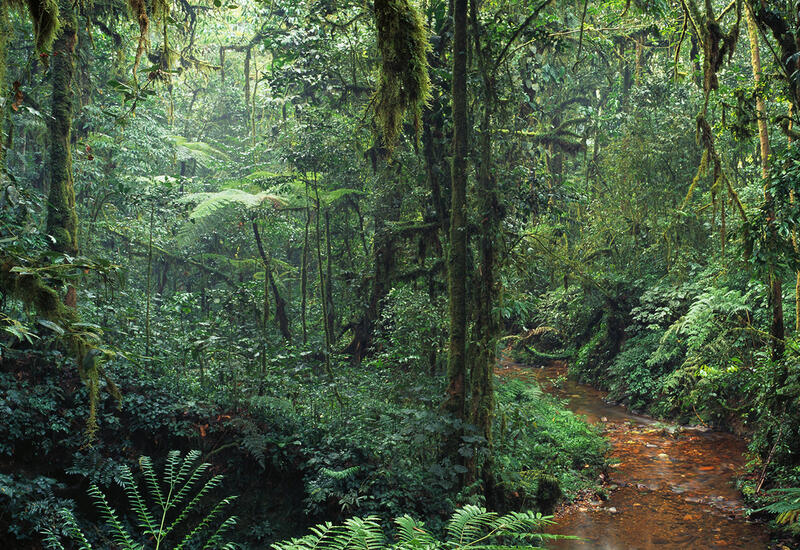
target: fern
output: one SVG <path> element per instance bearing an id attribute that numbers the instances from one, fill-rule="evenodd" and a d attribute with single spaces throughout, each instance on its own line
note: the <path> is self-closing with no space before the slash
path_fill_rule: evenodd
<path id="1" fill-rule="evenodd" d="M 333 479 L 338 480 L 342 480 L 350 477 L 359 471 L 361 467 L 357 465 L 351 467 L 340 470 L 333 470 L 326 468 L 321 468 L 320 472 L 324 475 Z"/>
<path id="2" fill-rule="evenodd" d="M 191 193 L 178 200 L 178 204 L 191 204 L 195 205 L 188 218 L 188 222 L 184 224 L 179 233 L 179 237 L 185 241 L 194 233 L 202 235 L 218 230 L 227 223 L 233 224 L 235 220 L 241 221 L 241 212 L 252 212 L 261 208 L 266 204 L 270 204 L 276 208 L 281 207 L 286 204 L 286 200 L 280 196 L 264 192 L 254 194 L 238 189 L 225 189 L 218 192 Z"/>
<path id="3" fill-rule="evenodd" d="M 176 135 L 169 138 L 175 146 L 178 159 L 184 161 L 194 159 L 200 164 L 206 165 L 215 160 L 220 161 L 230 160 L 227 154 L 220 150 L 204 142 L 192 142 L 181 136 Z"/>
<path id="4" fill-rule="evenodd" d="M 733 322 L 739 317 L 746 317 L 750 310 L 748 306 L 749 294 L 743 295 L 736 290 L 728 290 L 724 288 L 713 288 L 696 297 L 686 314 L 670 326 L 662 338 L 662 345 L 656 353 L 663 353 L 661 348 L 670 343 L 672 337 L 681 337 L 685 340 L 687 352 L 684 366 L 699 366 L 709 357 L 727 357 L 731 348 L 730 342 L 736 339 L 731 333 L 741 322 Z"/>
<path id="5" fill-rule="evenodd" d="M 373 517 L 348 519 L 343 525 L 321 524 L 312 528 L 309 535 L 273 544 L 273 550 L 405 550 L 474 549 L 478 550 L 523 549 L 532 550 L 541 548 L 530 543 L 554 538 L 567 539 L 577 538 L 541 533 L 542 528 L 552 524 L 551 518 L 532 512 L 512 512 L 502 516 L 477 506 L 469 505 L 455 511 L 447 522 L 445 539 L 441 541 L 425 529 L 423 523 L 406 515 L 394 519 L 397 534 L 396 542 L 389 543 L 381 528 L 379 518 Z"/>
<path id="6" fill-rule="evenodd" d="M 779 525 L 792 526 L 796 525 L 800 516 L 800 488 L 792 488 L 774 489 L 766 493 L 772 497 L 777 497 L 776 501 L 766 506 L 755 511 L 755 512 L 766 511 L 776 514 L 775 520 Z"/>
<path id="7" fill-rule="evenodd" d="M 144 479 L 143 485 L 151 504 L 146 501 L 129 468 L 123 470 L 122 483 L 140 531 L 141 538 L 151 541 L 155 550 L 168 547 L 180 550 L 201 545 L 205 549 L 233 549 L 233 544 L 223 541 L 223 535 L 237 524 L 234 516 L 218 521 L 224 510 L 231 505 L 235 497 L 225 498 L 219 501 L 193 526 L 187 525 L 188 516 L 199 512 L 201 501 L 214 489 L 220 485 L 223 476 L 216 475 L 203 482 L 205 475 L 210 467 L 208 463 L 198 463 L 201 455 L 199 451 L 189 451 L 184 458 L 179 451 L 171 451 L 168 455 L 163 474 L 158 476 L 149 457 L 140 457 L 139 463 Z M 133 533 L 129 532 L 100 489 L 92 483 L 88 491 L 116 547 L 122 550 L 144 550 L 145 546 L 137 541 Z M 88 550 L 92 548 L 70 511 L 62 510 L 60 514 L 69 540 L 82 550 Z M 60 537 L 50 530 L 45 535 L 45 546 L 53 550 L 64 550 Z M 179 543 L 169 547 L 168 536 L 180 526 L 187 532 Z M 216 529 L 202 541 L 202 535 L 213 530 L 216 524 Z"/>

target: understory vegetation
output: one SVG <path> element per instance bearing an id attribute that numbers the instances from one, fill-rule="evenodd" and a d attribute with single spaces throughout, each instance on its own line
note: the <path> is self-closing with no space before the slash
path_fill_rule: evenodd
<path id="1" fill-rule="evenodd" d="M 0 0 L 0 445 L 0 547 L 38 549 L 44 544 L 167 546 L 139 504 L 127 505 L 138 461 L 153 495 L 192 457 L 214 481 L 184 516 L 163 514 L 161 527 L 179 518 L 186 548 L 200 547 L 191 530 L 203 526 L 208 548 L 343 548 L 340 538 L 357 533 L 366 548 L 454 547 L 454 522 L 470 523 L 466 546 L 547 544 L 554 510 L 575 499 L 604 499 L 609 445 L 601 433 L 530 379 L 497 376 L 496 366 L 509 358 L 534 366 L 568 363 L 570 376 L 608 391 L 610 399 L 658 418 L 732 431 L 748 441 L 747 468 L 738 481 L 755 518 L 798 536 L 800 469 L 800 144 L 796 123 L 800 96 L 800 28 L 793 2 L 748 0 L 495 0 L 273 0 L 94 0 Z M 308 535 L 308 527 L 331 524 L 336 536 Z M 227 505 L 219 523 L 205 521 L 220 501 Z"/>

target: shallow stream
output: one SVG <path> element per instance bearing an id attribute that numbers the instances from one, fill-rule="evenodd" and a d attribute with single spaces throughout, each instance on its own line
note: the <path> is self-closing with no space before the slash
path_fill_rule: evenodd
<path id="1" fill-rule="evenodd" d="M 567 366 L 557 362 L 543 369 L 506 363 L 499 368 L 498 374 L 538 380 L 545 391 L 565 400 L 567 407 L 574 412 L 585 416 L 587 421 L 601 426 L 612 447 L 610 457 L 612 464 L 606 484 L 609 498 L 605 501 L 584 501 L 566 507 L 556 513 L 557 525 L 553 532 L 580 536 L 582 541 L 567 540 L 550 543 L 551 549 L 642 550 L 728 549 L 762 550 L 768 547 L 769 539 L 765 526 L 747 520 L 741 496 L 734 486 L 734 477 L 744 466 L 745 443 L 733 435 L 699 428 L 684 428 L 661 424 L 650 418 L 629 413 L 623 407 L 606 403 L 606 393 L 564 378 Z M 559 379 L 557 387 L 551 381 Z"/>

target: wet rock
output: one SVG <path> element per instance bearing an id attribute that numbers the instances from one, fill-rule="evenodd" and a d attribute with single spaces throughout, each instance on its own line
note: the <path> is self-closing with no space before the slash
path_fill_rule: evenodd
<path id="1" fill-rule="evenodd" d="M 680 426 L 664 426 L 660 431 L 661 435 L 673 438 L 677 438 L 677 437 L 684 429 Z"/>

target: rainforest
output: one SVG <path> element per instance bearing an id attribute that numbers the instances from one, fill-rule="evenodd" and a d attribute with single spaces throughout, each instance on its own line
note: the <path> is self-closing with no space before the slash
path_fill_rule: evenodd
<path id="1" fill-rule="evenodd" d="M 800 8 L 790 0 L 0 0 L 0 549 L 14 549 L 551 550 L 798 549 L 800 537 Z"/>

